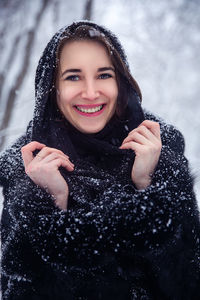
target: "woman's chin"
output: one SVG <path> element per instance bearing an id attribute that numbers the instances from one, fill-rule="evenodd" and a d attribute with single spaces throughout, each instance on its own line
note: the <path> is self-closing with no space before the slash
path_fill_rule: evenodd
<path id="1" fill-rule="evenodd" d="M 85 134 L 94 134 L 99 132 L 105 127 L 106 123 L 105 124 L 104 122 L 99 124 L 96 122 L 97 123 L 93 122 L 92 122 L 89 124 L 73 124 L 74 127 L 81 132 Z"/>

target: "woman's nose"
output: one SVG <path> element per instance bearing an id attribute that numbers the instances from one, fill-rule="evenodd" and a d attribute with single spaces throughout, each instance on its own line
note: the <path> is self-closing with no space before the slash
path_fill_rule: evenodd
<path id="1" fill-rule="evenodd" d="M 98 98 L 99 96 L 99 92 L 97 88 L 97 86 L 94 81 L 89 81 L 85 82 L 82 93 L 82 98 L 89 100 L 94 100 Z"/>

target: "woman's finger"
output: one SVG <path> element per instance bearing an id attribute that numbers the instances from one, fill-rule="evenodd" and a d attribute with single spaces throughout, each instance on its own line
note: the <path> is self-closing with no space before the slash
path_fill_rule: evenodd
<path id="1" fill-rule="evenodd" d="M 141 128 L 137 127 L 139 128 L 135 129 L 129 133 L 129 134 L 124 140 L 122 144 L 132 141 L 138 142 L 138 143 L 146 145 L 146 144 L 153 143 L 158 143 L 160 140 L 148 129 L 144 126 L 141 126 Z"/>
<path id="2" fill-rule="evenodd" d="M 160 136 L 160 131 L 159 124 L 155 122 L 150 121 L 145 123 L 144 122 L 138 127 L 130 132 L 129 134 L 124 140 L 122 144 L 129 142 L 132 140 L 145 145 L 146 144 L 150 143 L 149 142 L 157 144 L 157 143 L 161 141 Z M 150 128 L 150 125 L 156 128 L 153 129 L 147 128 L 144 124 L 148 125 Z M 152 124 L 153 123 L 155 124 Z M 157 124 L 159 125 L 156 125 Z"/>
<path id="3" fill-rule="evenodd" d="M 138 152 L 142 150 L 144 146 L 136 142 L 132 141 L 125 143 L 120 146 L 120 149 L 130 149 L 136 152 Z"/>
<path id="4" fill-rule="evenodd" d="M 156 142 L 160 141 L 160 129 L 159 132 L 156 133 L 156 132 L 153 133 L 150 129 L 143 125 L 140 125 L 137 130 L 139 133 L 146 137 L 146 138 L 154 143 L 158 143 Z M 156 126 L 157 128 L 157 125 Z M 159 130 L 159 127 L 158 128 Z"/>
<path id="5" fill-rule="evenodd" d="M 160 139 L 160 124 L 158 122 L 147 120 L 143 121 L 139 126 L 139 127 L 143 125 L 149 129 L 156 137 Z"/>
<path id="6" fill-rule="evenodd" d="M 62 151 L 55 148 L 45 147 L 43 147 L 39 153 L 35 156 L 35 160 L 39 160 L 40 162 L 40 160 L 45 158 L 52 153 L 55 153 L 59 155 L 63 155 L 66 158 L 70 158 L 62 152 Z"/>
<path id="7" fill-rule="evenodd" d="M 50 169 L 56 167 L 56 168 L 63 167 L 66 169 L 68 170 L 66 171 L 73 171 L 74 169 L 74 165 L 72 165 L 72 163 L 68 160 L 61 158 L 57 158 L 48 163 L 48 168 Z"/>
<path id="8" fill-rule="evenodd" d="M 140 133 L 141 132 L 136 131 L 132 131 L 124 140 L 122 144 L 122 145 L 131 141 L 133 141 L 143 145 L 149 144 L 150 140 Z"/>
<path id="9" fill-rule="evenodd" d="M 29 165 L 30 162 L 34 159 L 33 152 L 36 150 L 40 150 L 45 147 L 46 147 L 45 145 L 35 141 L 33 141 L 26 145 L 21 148 L 22 157 L 24 162 L 25 168 Z"/>
<path id="10" fill-rule="evenodd" d="M 46 156 L 47 157 L 42 158 L 39 154 L 35 157 L 38 161 L 38 159 L 43 162 L 42 163 L 46 164 L 44 163 L 49 163 L 54 160 L 59 158 L 64 160 L 68 162 L 69 162 L 69 163 L 73 168 L 74 166 L 74 165 L 69 159 L 69 157 L 62 153 L 54 152 L 51 153 Z"/>

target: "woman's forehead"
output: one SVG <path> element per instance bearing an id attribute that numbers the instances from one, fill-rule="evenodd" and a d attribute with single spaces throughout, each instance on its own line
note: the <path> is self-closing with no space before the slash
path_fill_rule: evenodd
<path id="1" fill-rule="evenodd" d="M 63 47 L 60 54 L 60 64 L 68 64 L 72 62 L 77 63 L 82 63 L 90 61 L 93 61 L 94 64 L 98 64 L 98 62 L 104 62 L 108 64 L 112 64 L 111 61 L 110 57 L 106 48 L 104 45 L 96 41 L 85 40 L 82 40 L 78 41 L 71 41 L 66 43 Z"/>

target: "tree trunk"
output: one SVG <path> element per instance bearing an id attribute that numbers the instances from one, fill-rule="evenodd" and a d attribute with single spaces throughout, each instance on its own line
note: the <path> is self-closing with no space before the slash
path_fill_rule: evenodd
<path id="1" fill-rule="evenodd" d="M 5 142 L 6 136 L 6 129 L 8 128 L 14 106 L 15 101 L 16 97 L 16 91 L 20 89 L 22 86 L 26 73 L 27 73 L 30 61 L 31 52 L 33 47 L 35 37 L 40 21 L 49 1 L 50 0 L 43 0 L 43 4 L 37 16 L 36 15 L 35 27 L 27 33 L 27 40 L 25 48 L 25 56 L 23 60 L 22 59 L 21 69 L 19 72 L 17 77 L 15 83 L 12 88 L 11 88 L 6 101 L 6 106 L 3 118 L 2 119 L 0 127 L 0 136 L 2 131 L 3 133 L 0 140 L 0 151 L 3 147 Z M 3 75 L 1 79 L 1 85 L 4 80 Z M 17 37 L 17 44 L 18 44 L 20 37 Z M 13 47 L 16 47 L 16 44 L 13 44 Z"/>
<path id="2" fill-rule="evenodd" d="M 92 12 L 93 0 L 87 0 L 85 5 L 85 9 L 83 19 L 87 20 L 91 20 Z"/>

